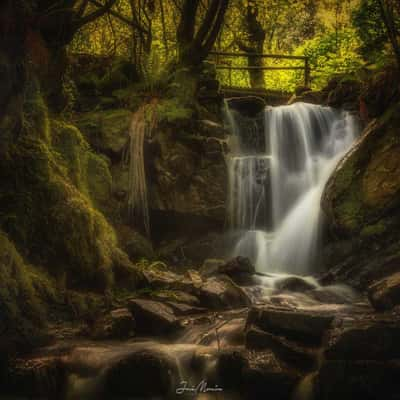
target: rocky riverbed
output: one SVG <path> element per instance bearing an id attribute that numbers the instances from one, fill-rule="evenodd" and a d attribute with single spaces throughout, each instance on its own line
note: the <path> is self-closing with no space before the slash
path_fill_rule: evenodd
<path id="1" fill-rule="evenodd" d="M 21 399 L 167 399 L 196 397 L 202 399 L 336 399 L 340 398 L 397 399 L 400 383 L 400 347 L 398 343 L 400 328 L 398 311 L 375 312 L 366 297 L 344 286 L 321 286 L 315 278 L 257 274 L 248 260 L 240 257 L 226 263 L 216 260 L 208 260 L 199 272 L 189 270 L 184 274 L 178 274 L 158 265 L 145 272 L 152 291 L 128 297 L 92 320 L 78 326 L 53 325 L 51 343 L 25 356 L 12 360 L 1 391 L 19 395 Z"/>

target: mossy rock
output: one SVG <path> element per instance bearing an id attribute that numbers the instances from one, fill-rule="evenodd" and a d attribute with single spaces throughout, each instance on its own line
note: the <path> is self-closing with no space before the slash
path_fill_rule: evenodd
<path id="1" fill-rule="evenodd" d="M 59 154 L 62 162 L 68 173 L 70 179 L 80 191 L 88 196 L 92 201 L 95 206 L 104 211 L 109 207 L 111 192 L 111 176 L 108 159 L 104 156 L 94 153 L 79 130 L 75 126 L 59 121 L 52 120 L 52 144 Z"/>
<path id="2" fill-rule="evenodd" d="M 40 338 L 40 330 L 44 327 L 45 317 L 45 308 L 36 291 L 34 285 L 33 277 L 41 275 L 37 272 L 32 274 L 33 267 L 27 265 L 13 244 L 4 232 L 0 230 L 0 312 L 1 316 L 0 321 L 0 359 L 10 352 L 21 350 L 20 346 L 27 346 L 34 345 L 36 340 Z"/>
<path id="3" fill-rule="evenodd" d="M 129 110 L 123 109 L 115 109 L 111 110 L 106 110 L 98 112 L 83 113 L 74 121 L 92 147 L 96 150 L 105 154 L 113 159 L 121 157 L 123 149 L 127 141 L 130 122 L 132 118 L 132 114 Z"/>
<path id="4" fill-rule="evenodd" d="M 186 123 L 191 120 L 194 114 L 194 110 L 190 107 L 181 102 L 178 99 L 172 98 L 168 99 L 162 100 L 157 104 L 155 112 L 157 116 L 157 120 L 161 123 L 178 124 Z"/>
<path id="5" fill-rule="evenodd" d="M 58 163 L 59 155 L 41 141 L 33 138 L 22 137 L 18 142 L 1 169 L 6 175 L 3 180 L 3 190 L 0 196 L 0 204 L 4 214 L 0 221 L 14 239 L 36 259 L 38 264 L 52 264 L 55 271 L 67 269 L 70 280 L 76 282 L 82 281 L 103 288 L 109 284 L 112 276 L 112 253 L 116 246 L 115 234 L 103 216 L 91 204 L 88 198 L 83 195 L 69 179 L 65 168 Z"/>
<path id="6" fill-rule="evenodd" d="M 400 151 L 400 102 L 391 108 L 378 120 L 369 125 L 353 148 L 339 164 L 329 181 L 326 188 L 323 200 L 323 206 L 329 217 L 330 223 L 340 231 L 349 235 L 354 235 L 362 232 L 363 236 L 378 235 L 384 233 L 386 224 L 392 224 L 399 220 L 399 216 L 396 211 L 400 204 L 400 159 L 398 155 Z"/>
<path id="7" fill-rule="evenodd" d="M 135 261 L 139 260 L 143 258 L 149 260 L 154 260 L 156 257 L 153 247 L 152 243 L 145 237 L 128 226 L 126 225 L 117 225 L 116 229 L 119 240 L 124 251 L 129 255 L 130 259 Z"/>

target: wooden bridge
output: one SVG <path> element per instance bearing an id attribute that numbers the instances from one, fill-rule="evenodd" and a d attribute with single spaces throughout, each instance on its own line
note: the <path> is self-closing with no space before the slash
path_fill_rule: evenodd
<path id="1" fill-rule="evenodd" d="M 252 88 L 234 87 L 232 84 L 232 72 L 237 71 L 268 70 L 272 71 L 285 70 L 302 70 L 304 75 L 304 86 L 308 87 L 310 83 L 310 72 L 311 74 L 309 58 L 305 56 L 298 56 L 275 54 L 256 53 L 236 52 L 221 52 L 215 51 L 210 53 L 210 58 L 215 62 L 217 70 L 228 70 L 229 72 L 228 77 L 229 85 L 223 86 L 222 90 L 226 92 L 231 92 L 245 94 L 260 95 L 262 96 L 269 92 L 267 89 L 259 88 Z M 235 66 L 230 62 L 221 62 L 221 57 L 226 58 L 258 58 L 278 60 L 290 60 L 301 61 L 302 65 L 290 66 Z"/>

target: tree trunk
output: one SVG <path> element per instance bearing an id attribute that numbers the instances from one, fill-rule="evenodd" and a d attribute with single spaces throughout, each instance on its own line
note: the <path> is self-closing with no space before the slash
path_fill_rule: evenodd
<path id="1" fill-rule="evenodd" d="M 248 45 L 242 41 L 238 41 L 237 43 L 240 49 L 248 53 L 258 54 L 263 53 L 266 33 L 258 19 L 258 12 L 257 5 L 248 5 L 246 11 L 243 23 L 247 37 Z M 264 71 L 262 70 L 253 69 L 249 71 L 250 84 L 252 88 L 265 88 Z M 260 57 L 248 55 L 248 67 L 263 67 L 263 59 Z"/>

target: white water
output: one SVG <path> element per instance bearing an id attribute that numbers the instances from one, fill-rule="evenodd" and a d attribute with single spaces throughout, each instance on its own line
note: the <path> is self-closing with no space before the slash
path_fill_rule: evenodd
<path id="1" fill-rule="evenodd" d="M 303 103 L 297 103 L 289 106 L 269 107 L 265 108 L 265 131 L 258 133 L 264 140 L 254 140 L 254 123 L 247 129 L 236 112 L 227 109 L 228 122 L 232 130 L 232 140 L 231 153 L 228 158 L 230 195 L 229 211 L 231 228 L 243 232 L 235 246 L 234 255 L 245 255 L 253 261 L 260 272 L 284 272 L 304 275 L 310 273 L 317 259 L 322 219 L 320 203 L 324 187 L 337 164 L 350 147 L 357 135 L 357 127 L 354 119 L 349 113 L 325 107 Z"/>

